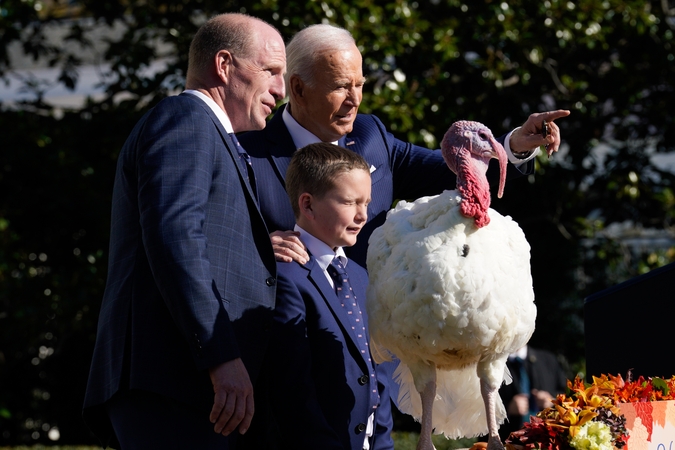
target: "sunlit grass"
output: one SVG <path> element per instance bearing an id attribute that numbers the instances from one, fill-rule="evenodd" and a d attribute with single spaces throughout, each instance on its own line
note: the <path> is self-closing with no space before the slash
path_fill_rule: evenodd
<path id="1" fill-rule="evenodd" d="M 433 435 L 432 440 L 437 450 L 452 450 L 471 447 L 476 441 L 476 439 L 468 439 L 450 440 L 441 435 Z M 419 434 L 415 432 L 401 432 L 393 431 L 392 435 L 394 442 L 394 446 L 395 450 L 415 450 L 419 436 Z"/>
<path id="2" fill-rule="evenodd" d="M 477 440 L 473 439 L 449 440 L 441 435 L 435 435 L 431 437 L 437 450 L 452 450 L 464 448 L 469 448 Z M 395 450 L 415 450 L 419 435 L 415 432 L 398 432 L 396 431 L 392 433 Z M 32 446 L 0 447 L 0 450 L 101 450 L 101 447 L 91 446 L 53 446 L 35 445 Z"/>

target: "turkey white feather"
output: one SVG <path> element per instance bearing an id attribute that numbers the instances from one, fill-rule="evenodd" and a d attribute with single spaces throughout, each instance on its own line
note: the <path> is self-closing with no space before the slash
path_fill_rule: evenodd
<path id="1" fill-rule="evenodd" d="M 488 450 L 504 448 L 498 436 L 498 426 L 507 416 L 497 391 L 504 381 L 510 382 L 506 362 L 508 355 L 527 343 L 534 329 L 536 314 L 530 269 L 530 248 L 520 227 L 509 217 L 504 217 L 489 207 L 490 200 L 489 187 L 485 174 L 490 158 L 499 158 L 502 169 L 499 191 L 500 197 L 504 186 L 506 158 L 503 148 L 484 125 L 474 122 L 462 121 L 454 124 L 445 135 L 442 145 L 444 157 L 450 168 L 457 173 L 457 189 L 411 202 L 401 201 L 388 213 L 386 221 L 370 237 L 367 262 L 370 280 L 367 303 L 373 356 L 377 362 L 388 361 L 393 353 L 401 362 L 394 376 L 399 384 L 398 408 L 422 422 L 422 429 L 418 449 L 431 449 L 431 431 L 455 438 L 489 434 Z"/>

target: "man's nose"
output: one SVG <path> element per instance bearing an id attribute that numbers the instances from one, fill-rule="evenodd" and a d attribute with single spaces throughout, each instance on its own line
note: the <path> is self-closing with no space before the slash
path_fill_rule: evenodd
<path id="1" fill-rule="evenodd" d="M 356 107 L 360 106 L 361 98 L 361 91 L 359 87 L 353 86 L 349 91 L 347 98 L 347 100 L 351 103 Z"/>
<path id="2" fill-rule="evenodd" d="M 283 77 L 279 76 L 275 76 L 272 84 L 270 89 L 270 93 L 274 96 L 276 100 L 280 100 L 285 98 L 285 83 Z"/>

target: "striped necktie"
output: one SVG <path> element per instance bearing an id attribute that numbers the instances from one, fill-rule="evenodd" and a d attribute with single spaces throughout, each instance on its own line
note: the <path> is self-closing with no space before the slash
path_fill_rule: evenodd
<path id="1" fill-rule="evenodd" d="M 256 181 L 250 156 L 246 152 L 239 142 L 235 134 L 236 133 L 228 133 L 233 142 L 234 143 L 239 155 L 239 159 L 250 186 L 257 202 L 257 188 Z"/>

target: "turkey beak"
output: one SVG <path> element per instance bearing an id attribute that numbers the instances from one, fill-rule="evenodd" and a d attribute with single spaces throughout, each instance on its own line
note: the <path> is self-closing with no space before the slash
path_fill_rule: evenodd
<path id="1" fill-rule="evenodd" d="M 501 198 L 503 195 L 507 171 L 508 158 L 506 153 L 502 145 L 497 141 L 493 138 L 491 138 L 490 142 L 495 154 L 495 158 L 499 160 L 500 173 L 500 177 L 498 193 L 498 198 Z"/>

